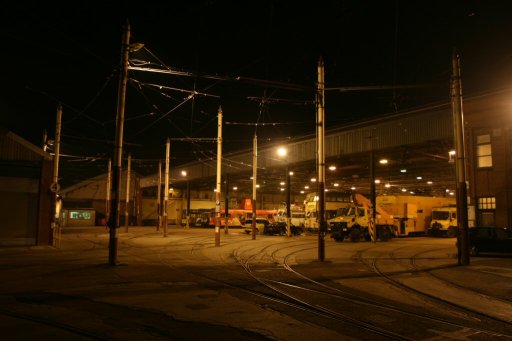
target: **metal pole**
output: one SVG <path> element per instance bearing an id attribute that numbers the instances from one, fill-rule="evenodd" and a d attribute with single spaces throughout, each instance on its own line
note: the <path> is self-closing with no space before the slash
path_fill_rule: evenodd
<path id="1" fill-rule="evenodd" d="M 375 161 L 373 148 L 370 152 L 370 208 L 369 206 L 370 212 L 370 220 L 368 226 L 369 231 L 372 242 L 375 242 L 377 238 L 376 237 L 377 234 L 375 220 L 376 222 L 376 198 L 375 175 Z M 372 149 L 373 147 L 373 141 L 372 143 Z"/>
<path id="2" fill-rule="evenodd" d="M 458 243 L 458 265 L 470 265 L 469 249 L 467 205 L 467 187 L 465 177 L 465 161 L 464 138 L 462 98 L 461 74 L 460 67 L 460 54 L 454 49 L 452 56 L 452 64 L 453 70 L 451 94 L 451 100 L 454 126 L 455 130 L 454 135 L 456 151 L 456 175 L 457 193 L 456 197 L 457 201 L 457 211 L 458 231 L 457 235 Z"/>
<path id="3" fill-rule="evenodd" d="M 111 190 L 112 170 L 112 162 L 110 158 L 108 161 L 108 167 L 107 176 L 106 183 L 107 181 L 106 188 L 106 215 L 105 213 L 106 226 L 104 227 L 108 227 L 108 222 L 110 218 L 110 214 L 111 208 L 110 209 Z"/>
<path id="4" fill-rule="evenodd" d="M 257 195 L 256 197 L 257 191 L 256 193 L 257 187 L 257 137 L 255 133 L 253 140 L 253 171 L 252 194 L 252 239 L 255 240 L 256 238 L 256 205 Z"/>
<path id="5" fill-rule="evenodd" d="M 287 236 L 290 237 L 291 235 L 291 197 L 290 192 L 291 183 L 289 167 L 288 163 L 287 162 L 286 171 L 286 214 L 287 232 Z"/>
<path id="6" fill-rule="evenodd" d="M 221 217 L 220 210 L 221 188 L 221 175 L 222 153 L 222 110 L 219 105 L 218 114 L 218 128 L 217 151 L 217 164 L 216 187 L 216 211 L 215 234 L 215 246 L 220 246 L 220 221 Z"/>
<path id="7" fill-rule="evenodd" d="M 318 152 L 318 191 L 319 199 L 318 203 L 319 207 L 319 224 L 318 247 L 318 256 L 320 261 L 324 261 L 325 257 L 325 236 L 326 232 L 325 209 L 325 152 L 324 148 L 325 126 L 324 115 L 325 101 L 324 94 L 325 90 L 324 77 L 324 63 L 322 58 L 320 57 L 318 64 L 317 104 L 317 130 Z"/>
<path id="8" fill-rule="evenodd" d="M 157 217 L 157 223 L 156 230 L 159 231 L 162 222 L 161 221 L 162 210 L 161 197 L 162 176 L 162 165 L 161 160 L 159 160 L 158 165 L 158 176 L 157 197 L 157 213 L 156 211 Z"/>
<path id="9" fill-rule="evenodd" d="M 140 184 L 140 177 L 135 176 L 135 186 L 133 204 L 134 212 L 133 210 L 133 215 L 135 218 L 135 225 L 140 226 L 142 226 L 142 217 L 141 213 L 142 199 L 142 194 Z"/>
<path id="10" fill-rule="evenodd" d="M 53 231 L 53 245 L 56 247 L 60 247 L 60 225 L 59 221 L 60 211 L 60 205 L 58 201 L 58 195 L 60 188 L 58 181 L 59 166 L 60 146 L 60 141 L 62 121 L 62 105 L 59 103 L 57 107 L 56 124 L 55 139 L 54 143 L 55 149 L 54 157 L 53 178 L 50 188 L 53 193 L 53 210 L 51 226 Z"/>
<path id="11" fill-rule="evenodd" d="M 228 174 L 226 174 L 225 197 L 225 226 L 224 230 L 225 234 L 228 234 L 229 232 L 228 220 L 229 214 L 229 178 Z"/>
<path id="12" fill-rule="evenodd" d="M 122 164 L 122 151 L 123 139 L 124 117 L 125 106 L 126 86 L 128 76 L 129 56 L 130 27 L 127 22 L 123 36 L 121 50 L 121 70 L 119 79 L 118 96 L 116 122 L 115 147 L 114 152 L 114 161 L 113 182 L 111 200 L 111 204 L 112 212 L 109 221 L 109 265 L 116 265 L 117 259 L 117 251 L 118 245 L 117 230 L 120 226 L 119 222 L 120 200 L 120 187 Z"/>
<path id="13" fill-rule="evenodd" d="M 170 145 L 170 138 L 168 138 L 166 144 L 166 155 L 165 162 L 164 191 L 163 214 L 163 221 L 164 237 L 168 236 L 167 235 L 168 221 L 168 208 L 169 186 L 169 167 Z"/>
<path id="14" fill-rule="evenodd" d="M 191 181 L 187 180 L 187 194 L 186 219 L 186 228 L 189 228 L 190 226 L 190 189 L 190 182 Z"/>
<path id="15" fill-rule="evenodd" d="M 130 188 L 131 168 L 131 153 L 128 157 L 127 165 L 126 184 L 126 190 L 125 211 L 125 232 L 128 232 L 129 220 L 129 212 L 130 192 Z"/>

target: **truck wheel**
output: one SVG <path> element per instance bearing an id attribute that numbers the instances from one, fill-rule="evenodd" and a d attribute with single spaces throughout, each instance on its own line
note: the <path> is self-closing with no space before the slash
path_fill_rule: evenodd
<path id="1" fill-rule="evenodd" d="M 446 232 L 446 236 L 449 238 L 457 237 L 456 236 L 456 234 L 457 228 L 453 226 L 450 226 Z"/>
<path id="2" fill-rule="evenodd" d="M 385 229 L 383 229 L 379 231 L 378 235 L 378 239 L 381 241 L 389 241 L 391 237 L 389 230 Z"/>
<path id="3" fill-rule="evenodd" d="M 344 236 L 342 235 L 338 235 L 340 234 L 333 236 L 333 238 L 334 238 L 336 242 L 343 242 L 344 238 Z"/>
<path id="4" fill-rule="evenodd" d="M 361 237 L 361 231 L 359 229 L 355 228 L 356 229 L 352 229 L 352 231 L 350 233 L 350 240 L 353 242 L 359 242 L 359 241 Z"/>

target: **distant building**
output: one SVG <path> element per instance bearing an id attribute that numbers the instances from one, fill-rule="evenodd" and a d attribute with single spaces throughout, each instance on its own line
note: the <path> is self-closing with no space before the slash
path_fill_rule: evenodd
<path id="1" fill-rule="evenodd" d="M 468 192 L 469 226 L 512 226 L 512 90 L 503 90 L 481 95 L 464 97 L 463 101 L 466 177 Z M 379 132 L 383 136 L 377 141 L 383 149 L 399 149 L 409 144 L 412 152 L 417 146 L 426 148 L 439 142 L 448 147 L 453 146 L 453 123 L 450 103 L 444 103 L 394 115 L 343 127 L 327 132 L 326 147 L 334 155 L 362 155 L 368 152 L 363 142 L 368 130 Z M 214 199 L 214 191 L 206 187 L 194 188 L 194 182 L 213 184 L 216 168 L 212 159 L 209 164 L 202 160 L 187 165 L 190 178 L 184 179 L 180 176 L 178 167 L 171 169 L 170 175 L 174 189 L 170 190 L 168 216 L 170 224 L 178 223 L 186 208 L 186 183 L 190 181 L 190 200 L 208 203 Z M 105 214 L 105 196 L 106 174 L 63 190 L 65 208 L 94 208 L 99 215 Z M 140 205 L 135 214 L 139 223 L 151 225 L 155 224 L 157 213 L 156 197 L 157 175 L 150 175 L 140 180 Z M 315 166 L 315 137 L 295 142 L 301 159 L 294 161 L 303 165 L 309 164 Z M 441 169 L 434 167 L 432 171 L 451 188 L 455 188 L 454 155 L 451 163 L 446 153 L 440 157 L 445 166 Z M 258 209 L 273 209 L 283 202 L 284 194 L 265 192 L 258 192 Z M 274 159 L 263 155 L 269 155 L 275 150 L 275 146 L 268 146 L 260 152 L 260 164 L 266 171 L 283 166 Z M 251 191 L 231 191 L 229 198 L 229 208 L 239 208 L 243 199 L 251 196 Z M 243 151 L 229 158 L 244 165 L 251 165 L 252 151 Z M 423 153 L 417 166 L 422 169 L 434 165 L 441 165 L 430 158 L 426 162 Z M 238 179 L 249 178 L 250 168 L 242 167 Z M 121 219 L 124 213 L 124 189 L 122 185 L 121 192 Z M 299 194 L 293 193 L 292 202 L 301 203 Z M 228 175 L 233 182 L 237 175 L 234 171 Z M 345 166 L 350 169 L 350 159 L 345 159 Z M 191 206 L 190 210 L 207 208 Z M 222 206 L 226 194 L 222 192 Z M 276 191 L 279 187 L 275 186 L 269 189 Z M 410 133 L 398 134 L 399 130 Z"/>
<path id="2" fill-rule="evenodd" d="M 17 135 L 1 127 L 0 130 L 0 245 L 52 245 L 53 241 L 51 222 L 52 209 L 54 194 L 50 189 L 53 172 L 53 161 L 51 155 Z"/>
<path id="3" fill-rule="evenodd" d="M 80 182 L 72 186 L 62 189 L 60 192 L 63 198 L 63 227 L 106 225 L 106 221 L 108 212 L 107 193 L 107 173 L 88 179 Z M 140 200 L 136 197 L 139 190 L 137 173 L 132 172 L 130 179 L 130 189 L 128 210 L 129 220 L 131 225 L 137 224 Z M 121 177 L 121 185 L 119 190 L 120 204 L 120 224 L 125 225 L 126 199 L 126 171 L 123 171 Z"/>

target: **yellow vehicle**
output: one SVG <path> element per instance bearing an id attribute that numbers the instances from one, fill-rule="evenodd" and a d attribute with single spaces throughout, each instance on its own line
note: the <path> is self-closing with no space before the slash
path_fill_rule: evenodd
<path id="1" fill-rule="evenodd" d="M 351 198 L 349 193 L 340 191 L 329 191 L 325 193 L 325 222 L 335 217 L 339 209 L 347 207 L 351 204 Z M 304 226 L 307 231 L 311 231 L 313 232 L 318 231 L 319 227 L 318 204 L 318 197 L 315 191 L 307 194 L 304 203 L 304 209 L 305 215 Z"/>
<path id="2" fill-rule="evenodd" d="M 353 241 L 357 241 L 362 237 L 367 240 L 374 239 L 386 240 L 392 237 L 397 237 L 419 235 L 424 235 L 430 226 L 430 219 L 431 213 L 434 214 L 434 207 L 441 205 L 447 205 L 454 200 L 453 198 L 418 196 L 380 196 L 376 198 L 377 203 L 376 208 L 374 225 L 376 229 L 369 229 L 371 219 L 370 202 L 367 198 L 360 194 L 354 194 L 353 199 L 353 204 L 344 209 L 339 210 L 336 217 L 332 218 L 328 222 L 333 232 L 331 235 L 335 240 L 340 241 L 348 237 Z"/>
<path id="3" fill-rule="evenodd" d="M 432 218 L 430 226 L 428 230 L 428 235 L 436 237 L 449 237 L 451 238 L 456 236 L 457 228 L 457 209 L 455 205 L 451 206 L 439 207 L 432 208 Z"/>

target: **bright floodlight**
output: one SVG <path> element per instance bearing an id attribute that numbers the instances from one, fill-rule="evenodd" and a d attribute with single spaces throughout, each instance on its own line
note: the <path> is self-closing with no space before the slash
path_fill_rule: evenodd
<path id="1" fill-rule="evenodd" d="M 283 157 L 287 155 L 287 149 L 283 147 L 279 147 L 281 148 L 278 148 L 277 152 L 280 157 Z"/>

